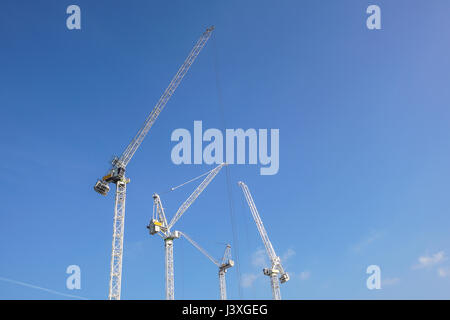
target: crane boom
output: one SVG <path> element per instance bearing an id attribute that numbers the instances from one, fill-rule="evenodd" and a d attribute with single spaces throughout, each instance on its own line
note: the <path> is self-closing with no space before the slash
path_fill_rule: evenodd
<path id="1" fill-rule="evenodd" d="M 187 239 L 190 243 L 202 253 L 212 262 L 219 267 L 220 267 L 220 263 L 215 259 L 204 249 L 199 245 L 191 238 L 185 233 L 184 232 L 180 232 L 180 235 Z"/>
<path id="2" fill-rule="evenodd" d="M 189 242 L 201 252 L 220 269 L 218 273 L 219 277 L 220 299 L 225 301 L 227 298 L 226 286 L 226 282 L 225 275 L 228 269 L 234 266 L 234 262 L 231 258 L 231 246 L 227 243 L 223 257 L 220 262 L 215 259 L 204 249 L 193 240 L 185 233 L 179 232 L 180 236 L 184 236 Z"/>
<path id="3" fill-rule="evenodd" d="M 143 125 L 131 142 L 122 154 L 119 160 L 120 165 L 126 167 L 145 137 L 148 132 L 174 92 L 189 69 L 210 37 L 213 30 L 214 30 L 214 26 L 212 26 L 203 33 L 178 71 L 152 111 L 145 121 Z"/>
<path id="4" fill-rule="evenodd" d="M 289 280 L 289 275 L 285 272 L 280 259 L 276 254 L 270 241 L 257 209 L 250 192 L 246 184 L 241 181 L 238 183 L 242 190 L 244 194 L 257 227 L 265 247 L 268 255 L 271 262 L 271 268 L 264 268 L 263 271 L 264 275 L 270 276 L 273 298 L 275 300 L 280 300 L 281 296 L 279 282 L 284 283 Z"/>
<path id="5" fill-rule="evenodd" d="M 179 208 L 174 216 L 170 222 L 168 227 L 169 229 L 180 219 L 183 214 L 190 206 L 203 191 L 219 172 L 226 163 L 223 163 L 218 166 L 212 170 L 210 172 L 207 176 L 201 183 Z"/>
<path id="6" fill-rule="evenodd" d="M 152 126 L 187 72 L 209 39 L 215 26 L 211 26 L 203 33 L 196 43 L 188 56 L 158 101 L 156 105 L 146 119 L 144 123 L 120 157 L 115 157 L 112 162 L 112 167 L 104 177 L 95 183 L 94 190 L 101 194 L 106 196 L 110 190 L 109 183 L 116 183 L 124 178 L 126 168 L 132 158 Z"/>
<path id="7" fill-rule="evenodd" d="M 243 191 L 253 217 L 256 224 L 261 237 L 271 262 L 273 263 L 277 258 L 276 254 L 270 241 L 266 230 L 255 205 L 253 199 L 247 186 L 242 182 L 238 182 Z"/>

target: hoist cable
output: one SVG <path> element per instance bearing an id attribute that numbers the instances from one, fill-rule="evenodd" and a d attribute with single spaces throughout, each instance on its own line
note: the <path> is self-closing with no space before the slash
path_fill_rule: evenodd
<path id="1" fill-rule="evenodd" d="M 233 247 L 234 255 L 236 263 L 236 268 L 238 280 L 238 291 L 239 299 L 242 299 L 241 282 L 240 264 L 239 251 L 239 242 L 236 225 L 234 211 L 234 205 L 232 196 L 231 179 L 230 174 L 230 170 L 227 165 L 226 172 L 227 190 L 230 212 L 231 230 L 232 228 Z M 220 83 L 220 79 L 218 61 L 218 54 L 217 47 L 216 38 L 213 34 L 212 38 L 213 46 L 214 64 L 215 80 L 217 95 L 219 113 L 221 120 L 223 130 L 226 130 L 226 124 L 225 119 L 224 106 L 222 96 L 222 92 Z"/>

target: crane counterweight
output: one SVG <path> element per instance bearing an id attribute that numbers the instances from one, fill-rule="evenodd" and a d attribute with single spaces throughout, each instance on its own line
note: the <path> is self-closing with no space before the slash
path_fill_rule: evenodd
<path id="1" fill-rule="evenodd" d="M 109 184 L 104 182 L 105 181 L 99 180 L 98 180 L 94 186 L 94 190 L 100 194 L 106 196 L 108 193 L 110 189 Z"/>

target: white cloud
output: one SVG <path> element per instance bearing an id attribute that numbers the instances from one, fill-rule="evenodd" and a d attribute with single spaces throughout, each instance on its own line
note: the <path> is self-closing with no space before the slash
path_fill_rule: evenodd
<path id="1" fill-rule="evenodd" d="M 283 264 L 286 263 L 287 260 L 294 256 L 295 256 L 296 252 L 291 248 L 289 248 L 283 255 L 281 259 L 281 261 Z"/>
<path id="2" fill-rule="evenodd" d="M 356 244 L 354 246 L 353 244 L 352 250 L 357 253 L 361 252 L 363 250 L 368 246 L 383 236 L 383 233 L 378 231 L 371 231 L 369 235 Z"/>
<path id="3" fill-rule="evenodd" d="M 245 288 L 248 288 L 252 286 L 254 282 L 258 277 L 258 275 L 257 274 L 245 273 L 243 274 L 242 275 L 241 282 L 241 286 Z"/>
<path id="4" fill-rule="evenodd" d="M 290 275 L 291 280 L 297 280 L 304 281 L 310 278 L 311 277 L 311 273 L 312 272 L 304 270 L 306 271 L 298 272 L 288 271 L 289 277 Z"/>
<path id="5" fill-rule="evenodd" d="M 436 265 L 440 263 L 446 259 L 444 251 L 440 251 L 430 256 L 425 255 L 418 258 L 419 263 L 418 264 L 413 266 L 413 269 L 419 269 L 427 267 L 431 267 Z"/>
<path id="6" fill-rule="evenodd" d="M 306 280 L 310 278 L 311 274 L 309 271 L 302 271 L 299 275 L 300 280 Z"/>
<path id="7" fill-rule="evenodd" d="M 255 252 L 252 255 L 252 257 L 251 262 L 253 266 L 261 268 L 268 267 L 269 265 L 266 252 L 265 250 L 260 248 Z"/>
<path id="8" fill-rule="evenodd" d="M 438 275 L 441 277 L 446 277 L 450 276 L 450 267 L 442 267 L 438 269 Z"/>
<path id="9" fill-rule="evenodd" d="M 258 279 L 261 274 L 262 276 L 262 269 L 269 266 L 269 264 L 267 256 L 265 249 L 259 248 L 255 251 L 255 252 L 251 254 L 251 263 L 254 267 L 258 268 L 260 272 L 258 273 L 243 273 L 241 279 L 241 285 L 243 288 L 247 288 L 252 287 L 256 279 Z"/>
<path id="10" fill-rule="evenodd" d="M 395 284 L 399 283 L 400 279 L 398 278 L 385 278 L 387 279 L 382 279 L 381 283 L 382 287 L 387 286 L 395 285 Z"/>
<path id="11" fill-rule="evenodd" d="M 268 258 L 266 250 L 262 248 L 258 248 L 256 251 L 251 254 L 251 263 L 253 266 L 258 268 L 260 272 L 256 273 L 246 273 L 242 274 L 241 281 L 241 286 L 245 288 L 249 288 L 249 287 L 253 286 L 254 282 L 262 275 L 262 269 L 270 267 L 270 262 Z M 296 254 L 295 250 L 289 248 L 281 257 L 282 264 L 285 264 L 285 262 Z M 302 276 L 302 280 L 309 278 L 309 272 L 304 272 L 306 273 Z"/>

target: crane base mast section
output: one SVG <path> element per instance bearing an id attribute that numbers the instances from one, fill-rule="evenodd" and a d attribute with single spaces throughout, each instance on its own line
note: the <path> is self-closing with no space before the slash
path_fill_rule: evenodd
<path id="1" fill-rule="evenodd" d="M 275 269 L 271 269 L 270 271 L 269 269 L 269 274 L 266 274 L 266 272 L 264 272 L 265 275 L 269 275 L 271 280 L 271 284 L 272 290 L 273 300 L 281 300 L 281 296 L 280 285 L 279 281 L 278 276 L 279 271 Z"/>
<path id="2" fill-rule="evenodd" d="M 222 270 L 223 269 L 220 269 L 219 274 L 220 293 L 220 299 L 223 300 L 227 300 L 226 283 L 225 275 L 226 273 L 226 269 Z"/>
<path id="3" fill-rule="evenodd" d="M 169 236 L 164 239 L 165 245 L 165 261 L 166 283 L 166 300 L 174 300 L 174 267 L 173 244 L 173 240 L 179 238 L 181 234 L 177 231 L 173 231 Z"/>
<path id="4" fill-rule="evenodd" d="M 126 186 L 129 180 L 124 177 L 122 179 L 116 182 L 116 191 L 114 215 L 113 228 L 112 253 L 111 258 L 111 267 L 109 289 L 109 300 L 120 300 L 121 288 L 122 259 L 123 253 L 123 237 L 124 233 L 125 211 L 126 190 Z"/>

